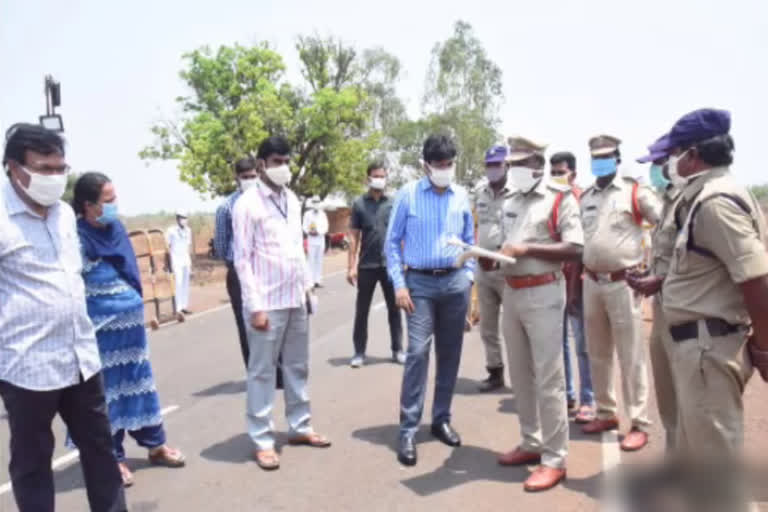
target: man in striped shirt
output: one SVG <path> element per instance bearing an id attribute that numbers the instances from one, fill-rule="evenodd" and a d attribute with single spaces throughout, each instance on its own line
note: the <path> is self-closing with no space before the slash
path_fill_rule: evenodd
<path id="1" fill-rule="evenodd" d="M 309 338 L 308 313 L 308 293 L 313 286 L 303 249 L 300 204 L 294 193 L 286 188 L 292 176 L 289 166 L 291 149 L 282 137 L 270 137 L 260 144 L 257 157 L 257 169 L 261 175 L 259 183 L 245 192 L 235 205 L 233 217 L 234 241 L 234 263 L 241 283 L 243 304 L 250 355 L 247 376 L 247 428 L 255 447 L 254 457 L 261 468 L 271 470 L 279 468 L 279 460 L 274 448 L 274 433 L 272 414 L 275 391 L 275 375 L 278 357 L 282 355 L 282 368 L 285 392 L 286 416 L 291 431 L 289 443 L 321 447 L 331 446 L 328 439 L 314 432 L 310 424 L 310 407 L 307 389 Z"/>
<path id="2" fill-rule="evenodd" d="M 460 249 L 447 243 L 455 237 L 469 244 L 474 243 L 474 224 L 467 190 L 454 183 L 456 149 L 452 140 L 445 135 L 432 135 L 426 140 L 423 150 L 424 165 L 427 176 L 402 188 L 395 199 L 385 245 L 389 275 L 393 282 L 398 306 L 408 313 L 408 334 L 409 340 L 401 393 L 400 432 L 398 459 L 403 465 L 415 465 L 417 460 L 414 438 L 422 416 L 431 341 L 434 337 L 437 361 L 435 392 L 432 419 L 432 434 L 448 446 L 460 446 L 460 437 L 451 426 L 451 404 L 459 367 L 470 287 L 473 279 L 474 261 L 469 261 L 460 269 L 453 267 Z"/>

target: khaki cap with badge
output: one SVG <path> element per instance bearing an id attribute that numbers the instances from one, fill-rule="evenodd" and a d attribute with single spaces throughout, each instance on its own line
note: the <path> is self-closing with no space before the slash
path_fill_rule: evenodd
<path id="1" fill-rule="evenodd" d="M 617 151 L 622 141 L 616 137 L 609 135 L 603 135 L 605 134 L 592 137 L 589 141 L 590 152 L 593 157 L 597 157 L 610 155 Z"/>
<path id="2" fill-rule="evenodd" d="M 525 160 L 533 156 L 537 156 L 543 159 L 547 145 L 538 143 L 526 138 L 519 136 L 510 136 L 507 140 L 509 151 L 505 161 L 509 162 L 513 162 Z"/>

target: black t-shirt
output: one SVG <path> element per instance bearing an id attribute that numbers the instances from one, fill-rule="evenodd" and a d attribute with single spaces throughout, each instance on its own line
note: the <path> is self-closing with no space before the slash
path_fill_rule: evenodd
<path id="1" fill-rule="evenodd" d="M 386 267 L 386 260 L 384 252 L 384 246 L 392 204 L 392 200 L 384 195 L 377 201 L 367 192 L 358 198 L 353 204 L 350 223 L 350 227 L 361 231 L 360 253 L 358 266 L 363 269 Z"/>

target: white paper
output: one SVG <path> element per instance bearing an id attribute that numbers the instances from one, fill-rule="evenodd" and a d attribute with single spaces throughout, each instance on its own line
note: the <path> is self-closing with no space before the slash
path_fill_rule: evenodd
<path id="1" fill-rule="evenodd" d="M 455 266 L 459 267 L 463 266 L 467 259 L 483 257 L 507 264 L 516 264 L 516 259 L 512 257 L 506 256 L 498 252 L 490 251 L 474 245 L 467 244 L 457 239 L 448 240 L 448 244 L 460 247 L 465 250 L 457 259 Z"/>

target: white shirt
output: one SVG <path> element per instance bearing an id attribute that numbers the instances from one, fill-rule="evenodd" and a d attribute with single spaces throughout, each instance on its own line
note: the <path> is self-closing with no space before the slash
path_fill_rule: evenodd
<path id="1" fill-rule="evenodd" d="M 191 243 L 191 231 L 188 227 L 182 228 L 177 224 L 168 228 L 166 235 L 167 240 L 172 263 L 174 267 L 174 273 L 176 267 L 182 267 L 191 266 L 191 259 L 190 255 Z"/>
<path id="2" fill-rule="evenodd" d="M 305 212 L 303 223 L 303 231 L 312 239 L 321 239 L 324 241 L 325 234 L 328 232 L 329 226 L 327 215 L 324 211 L 310 209 Z M 314 235 L 309 234 L 313 229 L 318 234 Z"/>
<path id="3" fill-rule="evenodd" d="M 81 376 L 86 381 L 100 370 L 101 364 L 94 330 L 87 313 L 84 284 L 81 273 L 82 260 L 74 213 L 67 203 L 60 202 L 49 208 L 46 218 L 41 217 L 27 208 L 9 182 L 1 184 L 0 201 L 0 379 L 18 387 L 38 391 L 54 390 L 78 384 Z"/>
<path id="4" fill-rule="evenodd" d="M 240 281 L 245 309 L 248 313 L 303 307 L 306 299 L 306 293 L 312 285 L 303 248 L 300 204 L 294 193 L 284 187 L 276 193 L 261 181 L 257 185 L 246 191 L 235 204 L 233 215 L 234 262 Z"/>

